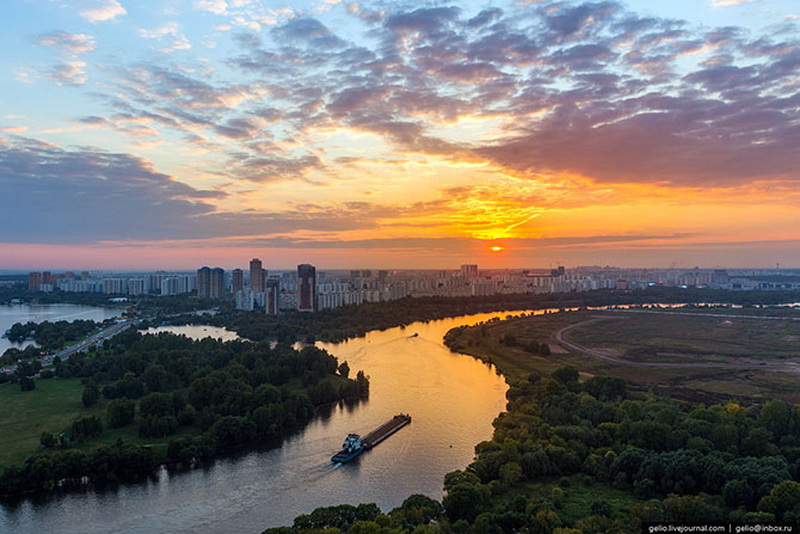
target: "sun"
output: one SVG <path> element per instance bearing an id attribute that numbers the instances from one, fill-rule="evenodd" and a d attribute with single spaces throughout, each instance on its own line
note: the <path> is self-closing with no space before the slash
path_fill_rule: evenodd
<path id="1" fill-rule="evenodd" d="M 503 251 L 504 249 L 504 247 L 500 246 L 491 246 L 489 250 L 494 253 L 498 253 Z"/>

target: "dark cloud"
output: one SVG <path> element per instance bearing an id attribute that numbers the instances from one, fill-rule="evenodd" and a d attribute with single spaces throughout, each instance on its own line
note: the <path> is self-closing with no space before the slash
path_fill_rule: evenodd
<path id="1" fill-rule="evenodd" d="M 69 150 L 31 139 L 15 138 L 6 142 L 0 137 L 0 209 L 8 219 L 16 221 L 14 226 L 0 225 L 0 241 L 9 242 L 64 243 L 93 243 L 99 241 L 204 239 L 239 235 L 243 236 L 288 233 L 300 230 L 321 231 L 342 231 L 374 227 L 375 209 L 365 204 L 344 205 L 339 207 L 300 205 L 275 213 L 229 213 L 217 211 L 210 202 L 225 195 L 216 191 L 200 191 L 157 171 L 145 160 L 128 154 L 110 153 L 88 148 Z M 259 167 L 270 176 L 291 170 L 291 166 L 315 166 L 315 161 L 300 160 L 293 162 L 266 161 L 247 161 L 246 166 Z"/>
<path id="2" fill-rule="evenodd" d="M 107 124 L 108 120 L 102 117 L 96 116 L 87 116 L 79 119 L 78 118 L 78 122 L 89 125 L 96 126 L 101 126 Z"/>
<path id="3" fill-rule="evenodd" d="M 0 144 L 0 209 L 8 219 L 18 221 L 15 227 L 3 226 L 0 240 L 12 242 L 41 241 L 56 243 L 68 238 L 72 241 L 103 239 L 132 239 L 186 232 L 180 227 L 194 217 L 212 212 L 214 208 L 204 200 L 219 197 L 219 193 L 196 190 L 154 170 L 146 161 L 129 154 L 110 153 L 89 149 L 68 151 L 56 146 L 19 138 L 14 142 Z"/>
<path id="4" fill-rule="evenodd" d="M 569 6 L 565 3 L 556 3 L 543 8 L 545 22 L 548 28 L 562 36 L 569 36 L 583 30 L 588 26 L 599 24 L 621 10 L 621 6 L 614 2 L 600 2 L 598 3 L 585 3 L 575 6 Z"/>
<path id="5" fill-rule="evenodd" d="M 322 161 L 314 155 L 293 158 L 263 157 L 249 157 L 242 161 L 238 167 L 237 177 L 256 182 L 272 182 L 288 180 L 294 180 L 304 177 L 309 170 L 322 168 Z"/>
<path id="6" fill-rule="evenodd" d="M 483 10 L 467 22 L 468 26 L 473 27 L 479 27 L 484 26 L 501 18 L 503 14 L 502 10 L 498 8 L 491 8 Z"/>
<path id="7" fill-rule="evenodd" d="M 300 17 L 292 20 L 272 30 L 273 38 L 282 45 L 299 45 L 311 47 L 328 49 L 333 48 L 340 48 L 346 46 L 346 42 L 337 36 L 323 24 L 316 19 L 308 17 Z"/>
<path id="8" fill-rule="evenodd" d="M 400 34 L 405 34 L 414 32 L 418 32 L 428 37 L 435 37 L 439 36 L 445 26 L 457 19 L 460 9 L 453 7 L 439 7 L 435 8 L 422 8 L 410 12 L 400 13 L 395 13 L 389 16 L 385 23 L 386 28 L 393 32 Z"/>

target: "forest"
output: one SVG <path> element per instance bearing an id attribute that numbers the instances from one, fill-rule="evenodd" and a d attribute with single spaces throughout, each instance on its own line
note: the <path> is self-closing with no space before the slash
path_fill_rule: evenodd
<path id="1" fill-rule="evenodd" d="M 224 342 L 208 338 L 198 341 L 167 333 L 143 335 L 133 328 L 105 343 L 102 349 L 74 355 L 64 361 L 55 362 L 55 379 L 79 378 L 84 384 L 82 403 L 87 408 L 105 405 L 105 414 L 82 416 L 65 427 L 42 432 L 40 449 L 21 466 L 7 466 L 0 477 L 0 494 L 7 495 L 52 489 L 60 485 L 88 481 L 98 484 L 142 478 L 152 474 L 156 467 L 165 462 L 191 465 L 235 447 L 276 437 L 309 421 L 318 407 L 344 399 L 355 399 L 368 394 L 369 380 L 360 370 L 352 378 L 348 364 L 313 346 L 297 351 L 287 344 Z M 140 444 L 119 439 L 109 444 L 102 439 L 105 431 L 124 428 L 144 439 Z M 149 440 L 157 440 L 166 446 L 149 446 Z"/>

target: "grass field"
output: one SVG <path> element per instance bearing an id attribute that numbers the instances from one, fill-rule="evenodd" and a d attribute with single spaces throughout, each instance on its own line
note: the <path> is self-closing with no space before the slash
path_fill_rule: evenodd
<path id="1" fill-rule="evenodd" d="M 43 431 L 59 432 L 65 429 L 77 417 L 94 412 L 85 408 L 82 403 L 83 386 L 78 379 L 53 379 L 36 379 L 36 389 L 28 392 L 22 392 L 17 384 L 10 384 L 0 387 L 0 448 L 0 466 L 17 465 L 21 463 L 35 451 L 41 449 L 40 438 Z"/>
<path id="2" fill-rule="evenodd" d="M 678 315 L 674 313 L 619 313 L 602 315 L 612 317 L 603 321 L 576 327 L 569 332 L 569 339 L 586 347 L 611 349 L 626 358 L 639 361 L 691 360 L 700 357 L 706 361 L 724 361 L 732 357 L 741 357 L 770 360 L 790 358 L 800 356 L 800 321 L 738 318 L 731 315 L 702 317 L 694 315 Z"/>
<path id="3" fill-rule="evenodd" d="M 512 382 L 533 372 L 547 374 L 564 365 L 576 366 L 584 375 L 608 374 L 629 380 L 633 389 L 645 390 L 654 386 L 671 395 L 693 401 L 712 402 L 728 399 L 757 401 L 780 399 L 789 402 L 800 402 L 800 321 L 719 317 L 700 317 L 675 314 L 623 313 L 617 314 L 580 311 L 511 319 L 468 329 L 459 338 L 460 351 L 492 363 Z M 565 339 L 615 358 L 633 363 L 648 363 L 647 367 L 614 363 L 560 350 L 552 338 L 556 331 L 572 325 L 579 325 L 565 333 Z M 533 342 L 547 342 L 552 348 L 552 355 L 542 356 L 525 349 Z M 733 362 L 746 368 L 724 369 L 712 366 Z M 686 367 L 659 367 L 657 363 L 686 364 Z M 509 335 L 515 339 L 514 347 L 500 341 Z M 607 315 L 612 318 L 587 322 Z"/>
<path id="4" fill-rule="evenodd" d="M 23 393 L 17 384 L 10 384 L 0 387 L 0 470 L 5 466 L 22 464 L 28 457 L 43 449 L 40 443 L 41 434 L 46 431 L 56 434 L 67 429 L 74 420 L 84 415 L 96 415 L 102 418 L 105 426 L 105 415 L 107 402 L 103 399 L 90 408 L 84 408 L 82 401 L 82 395 L 84 388 L 79 379 L 36 379 L 36 389 Z M 103 434 L 88 441 L 76 448 L 87 449 L 100 445 L 113 443 L 119 438 L 127 442 L 166 447 L 166 441 L 140 438 L 133 424 L 126 427 L 117 429 L 104 428 Z M 194 430 L 184 427 L 181 432 L 171 435 L 170 439 L 186 434 L 191 434 Z"/>

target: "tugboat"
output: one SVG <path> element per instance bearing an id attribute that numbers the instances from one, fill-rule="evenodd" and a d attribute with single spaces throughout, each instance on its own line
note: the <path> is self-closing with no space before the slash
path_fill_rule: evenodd
<path id="1" fill-rule="evenodd" d="M 347 437 L 344 442 L 341 450 L 330 458 L 332 462 L 345 463 L 355 458 L 365 450 L 365 446 L 361 439 L 360 435 L 353 433 L 347 435 Z"/>

